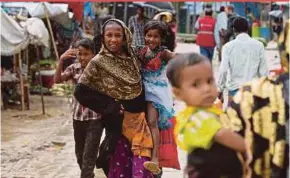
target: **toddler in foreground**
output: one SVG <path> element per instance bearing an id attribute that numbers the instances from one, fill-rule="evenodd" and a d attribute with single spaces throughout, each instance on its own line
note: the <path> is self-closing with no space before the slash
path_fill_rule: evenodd
<path id="1" fill-rule="evenodd" d="M 238 134 L 228 129 L 224 128 L 218 117 L 222 112 L 221 110 L 213 106 L 218 94 L 214 78 L 212 67 L 209 60 L 207 58 L 196 53 L 191 53 L 189 54 L 178 54 L 174 59 L 169 62 L 167 69 L 167 76 L 173 88 L 173 91 L 177 99 L 184 101 L 187 107 L 177 115 L 177 121 L 175 129 L 175 134 L 177 142 L 180 147 L 188 152 L 187 173 L 189 177 L 200 178 L 219 178 L 223 176 L 239 178 L 243 173 L 242 166 L 236 153 L 245 151 L 245 146 L 244 139 Z"/>

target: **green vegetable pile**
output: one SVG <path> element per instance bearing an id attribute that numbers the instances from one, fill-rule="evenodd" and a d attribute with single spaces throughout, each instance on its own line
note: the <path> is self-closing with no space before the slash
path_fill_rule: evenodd
<path id="1" fill-rule="evenodd" d="M 70 96 L 72 95 L 73 87 L 71 85 L 67 84 L 54 84 L 50 90 L 51 91 L 53 95 L 60 96 Z"/>
<path id="2" fill-rule="evenodd" d="M 43 94 L 44 95 L 52 95 L 51 91 L 49 91 L 51 90 L 45 87 L 40 86 L 42 85 L 34 85 L 36 86 L 31 86 L 30 89 L 30 93 L 33 94 L 41 94 L 41 89 Z"/>

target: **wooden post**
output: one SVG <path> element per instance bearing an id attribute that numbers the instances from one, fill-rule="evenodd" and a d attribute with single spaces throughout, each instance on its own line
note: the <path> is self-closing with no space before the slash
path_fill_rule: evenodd
<path id="1" fill-rule="evenodd" d="M 124 9 L 124 14 L 123 21 L 126 25 L 127 23 L 127 14 L 128 6 L 128 2 L 125 2 L 124 5 L 125 6 Z"/>
<path id="2" fill-rule="evenodd" d="M 186 17 L 186 33 L 190 33 L 190 14 L 189 7 L 192 5 L 185 5 L 187 6 Z"/>
<path id="3" fill-rule="evenodd" d="M 53 45 L 53 46 L 57 60 L 57 61 L 59 60 L 59 56 L 55 42 L 52 29 L 50 21 L 48 14 L 48 11 L 44 3 L 42 3 L 43 7 L 45 11 L 46 18 L 48 25 L 52 41 Z"/>
<path id="4" fill-rule="evenodd" d="M 25 51 L 25 55 L 27 68 L 27 78 L 29 75 L 29 46 L 28 46 Z M 30 99 L 29 86 L 30 86 L 28 81 L 28 77 L 27 80 L 27 84 L 26 82 L 27 92 L 27 97 L 26 95 L 27 99 L 27 110 L 31 109 L 30 108 Z"/>
<path id="5" fill-rule="evenodd" d="M 37 54 L 37 70 L 39 74 L 39 80 L 41 88 L 40 92 L 41 94 L 42 110 L 43 115 L 45 115 L 45 110 L 44 99 L 42 87 L 43 87 L 42 84 L 42 79 L 40 73 L 40 67 L 39 63 L 40 59 L 40 53 L 39 48 L 36 44 L 35 46 Z"/>
<path id="6" fill-rule="evenodd" d="M 116 4 L 118 3 L 114 2 L 113 5 L 113 13 L 112 13 L 115 18 L 116 10 Z"/>
<path id="7" fill-rule="evenodd" d="M 18 70 L 20 82 L 20 86 L 21 100 L 21 107 L 23 111 L 25 109 L 24 96 L 24 85 L 22 71 L 22 61 L 21 57 L 22 57 L 21 53 L 22 55 L 21 50 L 18 54 L 18 64 L 19 64 L 18 68 L 19 66 Z"/>

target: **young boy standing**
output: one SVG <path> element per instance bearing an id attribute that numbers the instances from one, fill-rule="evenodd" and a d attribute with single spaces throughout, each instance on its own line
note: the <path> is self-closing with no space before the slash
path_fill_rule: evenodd
<path id="1" fill-rule="evenodd" d="M 81 178 L 94 178 L 94 170 L 96 162 L 99 146 L 100 141 L 103 129 L 103 126 L 101 122 L 101 115 L 90 110 L 84 107 L 74 100 L 73 113 L 73 122 L 75 145 L 75 152 L 78 164 L 81 170 Z M 92 41 L 88 39 L 82 39 L 77 42 L 76 48 L 71 48 L 61 55 L 56 72 L 54 79 L 56 83 L 60 83 L 71 80 L 75 86 L 84 69 L 92 58 L 94 57 L 94 45 Z M 79 62 L 75 63 L 71 65 L 62 72 L 63 65 L 64 61 L 72 58 L 77 58 Z"/>

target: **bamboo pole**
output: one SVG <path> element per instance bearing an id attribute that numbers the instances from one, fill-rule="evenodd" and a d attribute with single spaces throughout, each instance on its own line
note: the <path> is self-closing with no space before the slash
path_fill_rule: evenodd
<path id="1" fill-rule="evenodd" d="M 22 63 L 21 56 L 22 58 L 22 53 L 21 50 L 18 54 L 18 64 L 19 64 L 18 68 L 19 74 L 20 84 L 21 100 L 21 107 L 23 111 L 25 109 L 24 96 L 24 85 L 22 71 Z"/>
<path id="2" fill-rule="evenodd" d="M 115 18 L 116 11 L 116 7 L 117 3 L 115 1 L 113 4 L 113 13 L 112 13 Z"/>
<path id="3" fill-rule="evenodd" d="M 39 66 L 40 56 L 39 48 L 36 44 L 35 46 L 37 54 L 37 70 L 39 74 L 39 80 L 41 88 L 40 92 L 41 94 L 42 110 L 42 114 L 45 115 L 45 108 L 44 99 L 42 87 L 43 87 L 42 82 L 42 80 L 40 72 L 40 64 Z"/>
<path id="4" fill-rule="evenodd" d="M 25 51 L 26 62 L 27 68 L 27 78 L 29 75 L 29 46 L 28 46 Z M 26 82 L 27 88 L 28 91 L 27 92 L 27 110 L 31 109 L 30 108 L 30 99 L 29 86 L 28 77 L 27 80 L 27 84 Z"/>
<path id="5" fill-rule="evenodd" d="M 59 60 L 59 56 L 56 45 L 54 38 L 52 29 L 50 21 L 48 14 L 48 11 L 44 3 L 42 3 L 43 7 L 45 11 L 46 18 L 48 25 L 52 41 L 53 45 L 53 46 L 57 60 L 57 61 Z"/>
<path id="6" fill-rule="evenodd" d="M 125 8 L 124 6 L 124 12 L 123 21 L 126 25 L 127 23 L 127 12 L 128 6 L 128 2 L 125 2 L 124 4 Z"/>

